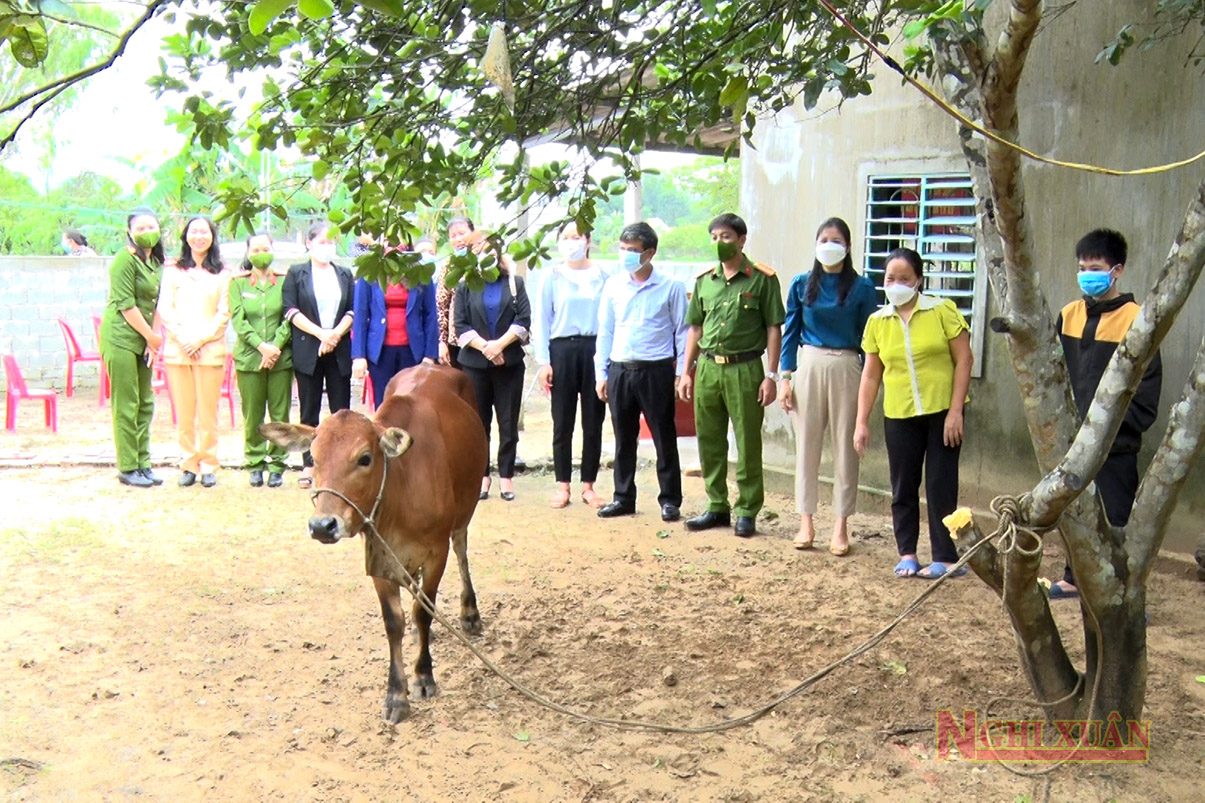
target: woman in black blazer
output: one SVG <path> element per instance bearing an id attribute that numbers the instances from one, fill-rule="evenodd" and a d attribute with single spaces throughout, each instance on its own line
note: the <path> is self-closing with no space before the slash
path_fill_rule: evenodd
<path id="1" fill-rule="evenodd" d="M 350 384 L 352 365 L 349 331 L 353 320 L 354 276 L 350 270 L 334 264 L 337 230 L 329 222 L 319 222 L 310 227 L 306 241 L 311 261 L 291 266 L 285 279 L 282 294 L 285 317 L 293 325 L 292 352 L 298 388 L 300 423 L 312 426 L 318 426 L 324 384 L 330 413 L 350 408 Z M 312 456 L 308 450 L 303 453 L 304 470 L 298 485 L 309 488 L 312 484 Z"/>
<path id="2" fill-rule="evenodd" d="M 515 498 L 513 481 L 525 366 L 522 344 L 528 339 L 531 325 L 531 308 L 523 279 L 513 274 L 504 263 L 497 280 L 488 283 L 480 290 L 472 290 L 462 281 L 456 289 L 454 301 L 454 328 L 460 348 L 459 365 L 474 384 L 479 413 L 489 439 L 494 410 L 498 419 L 499 441 L 497 458 L 502 500 L 511 501 Z M 479 498 L 488 499 L 491 482 L 488 456 Z"/>

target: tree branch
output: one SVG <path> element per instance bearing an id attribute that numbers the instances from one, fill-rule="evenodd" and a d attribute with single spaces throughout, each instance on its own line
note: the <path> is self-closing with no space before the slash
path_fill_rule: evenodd
<path id="1" fill-rule="evenodd" d="M 143 14 L 120 36 L 113 50 L 107 58 L 103 61 L 51 82 L 31 91 L 0 108 L 0 115 L 10 112 L 32 99 L 40 98 L 17 122 L 7 136 L 0 140 L 0 153 L 14 141 L 21 128 L 34 117 L 39 110 L 67 89 L 76 84 L 112 66 L 123 53 L 132 36 L 160 9 L 171 0 L 154 0 L 145 9 Z"/>

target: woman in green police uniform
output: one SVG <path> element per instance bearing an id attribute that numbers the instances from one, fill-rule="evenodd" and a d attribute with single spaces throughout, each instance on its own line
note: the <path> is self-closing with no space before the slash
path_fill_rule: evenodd
<path id="1" fill-rule="evenodd" d="M 110 267 L 109 294 L 100 329 L 100 351 L 110 378 L 115 447 L 119 482 L 134 487 L 150 487 L 163 483 L 151 470 L 149 451 L 151 421 L 153 416 L 152 365 L 164 339 L 152 329 L 164 261 L 159 222 L 150 210 L 138 209 L 127 218 L 128 247 L 116 255 Z"/>
<path id="2" fill-rule="evenodd" d="M 291 324 L 285 320 L 282 299 L 285 270 L 273 269 L 273 242 L 268 234 L 259 234 L 248 237 L 242 271 L 230 282 L 229 295 L 231 321 L 237 336 L 234 359 L 243 413 L 246 463 L 250 470 L 250 485 L 257 488 L 264 484 L 263 472 L 268 470 L 268 487 L 281 487 L 287 452 L 284 448 L 269 443 L 258 433 L 258 426 L 263 423 L 266 409 L 270 421 L 287 423 L 292 393 Z"/>

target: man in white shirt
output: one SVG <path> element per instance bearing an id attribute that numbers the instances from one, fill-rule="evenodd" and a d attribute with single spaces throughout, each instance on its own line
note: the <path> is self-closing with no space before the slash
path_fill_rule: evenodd
<path id="1" fill-rule="evenodd" d="M 643 413 L 656 449 L 662 521 L 676 521 L 680 516 L 682 484 L 674 418 L 676 379 L 684 370 L 685 358 L 687 297 L 683 284 L 654 270 L 653 261 L 658 243 L 656 232 L 643 221 L 626 226 L 620 235 L 619 270 L 605 283 L 600 306 L 595 365 L 598 397 L 609 403 L 616 444 L 614 468 L 614 500 L 599 510 L 598 515 L 605 518 L 635 514 L 636 491 L 635 478 L 640 417 Z"/>

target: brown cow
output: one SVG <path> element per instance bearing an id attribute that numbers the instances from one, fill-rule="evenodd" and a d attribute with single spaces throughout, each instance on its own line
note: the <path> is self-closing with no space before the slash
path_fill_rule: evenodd
<path id="1" fill-rule="evenodd" d="M 467 530 L 478 501 L 481 468 L 486 462 L 487 444 L 471 384 L 462 372 L 448 367 L 422 365 L 400 372 L 390 381 L 374 419 L 346 409 L 328 418 L 316 429 L 302 425 L 264 424 L 259 429 L 268 439 L 291 450 L 310 448 L 314 458 L 315 510 L 308 523 L 312 538 L 329 545 L 364 532 L 367 572 L 373 579 L 381 606 L 390 648 L 391 663 L 383 715 L 392 724 L 410 714 L 401 647 L 405 623 L 398 585 L 406 582 L 393 558 L 365 526 L 365 517 L 372 518 L 383 539 L 413 577 L 420 577 L 423 591 L 433 602 L 448 559 L 449 540 L 455 550 L 461 574 L 461 626 L 469 634 L 481 633 L 482 626 L 467 562 Z M 420 648 L 415 668 L 415 686 L 421 699 L 436 694 L 429 644 L 431 616 L 415 601 L 413 608 Z"/>

